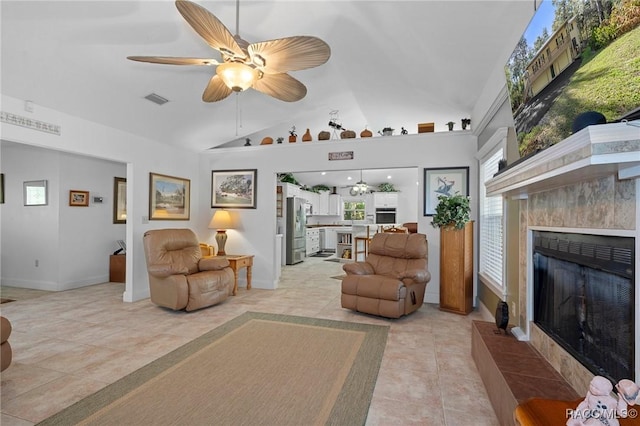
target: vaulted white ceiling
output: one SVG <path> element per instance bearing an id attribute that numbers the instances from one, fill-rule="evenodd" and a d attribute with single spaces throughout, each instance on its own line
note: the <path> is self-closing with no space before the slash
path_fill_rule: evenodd
<path id="1" fill-rule="evenodd" d="M 43 106 L 155 140 L 197 151 L 201 151 L 252 135 L 278 136 L 294 125 L 300 130 L 310 128 L 314 137 L 321 130 L 328 130 L 329 113 L 336 109 L 343 127 L 359 131 L 367 127 L 375 132 L 387 126 L 415 133 L 419 122 L 436 122 L 436 131 L 446 130 L 445 122 L 470 117 L 488 82 L 505 63 L 534 12 L 534 0 L 498 1 L 250 1 L 240 0 L 239 33 L 246 41 L 253 42 L 295 35 L 314 35 L 329 43 L 333 54 L 327 63 L 317 68 L 290 73 L 306 85 L 309 93 L 300 102 L 286 103 L 249 89 L 215 104 L 201 102 L 203 90 L 215 69 L 208 67 L 191 67 L 138 63 L 125 59 L 130 55 L 190 56 L 220 58 L 182 19 L 172 0 L 100 1 L 1 1 L 1 92 L 5 95 L 33 102 L 34 108 Z M 236 1 L 196 1 L 214 14 L 235 34 Z M 152 92 L 170 100 L 161 107 L 143 99 Z"/>

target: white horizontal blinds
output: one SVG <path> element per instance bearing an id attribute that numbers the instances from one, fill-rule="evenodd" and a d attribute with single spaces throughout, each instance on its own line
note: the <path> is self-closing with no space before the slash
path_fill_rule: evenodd
<path id="1" fill-rule="evenodd" d="M 502 196 L 497 196 L 487 197 L 484 183 L 493 177 L 498 170 L 498 163 L 503 157 L 503 149 L 499 149 L 485 160 L 480 167 L 482 185 L 481 183 L 480 188 L 481 195 L 480 200 L 481 207 L 480 222 L 480 243 L 479 247 L 480 255 L 480 272 L 493 281 L 495 285 L 503 286 L 503 203 Z"/>

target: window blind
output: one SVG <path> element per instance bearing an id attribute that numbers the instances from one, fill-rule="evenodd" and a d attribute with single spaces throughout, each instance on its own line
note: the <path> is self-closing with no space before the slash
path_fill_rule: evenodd
<path id="1" fill-rule="evenodd" d="M 487 197 L 485 183 L 497 173 L 499 161 L 503 158 L 503 150 L 501 147 L 491 155 L 484 159 L 480 166 L 481 179 L 480 192 L 480 237 L 479 252 L 480 256 L 479 272 L 490 279 L 495 284 L 502 288 L 503 284 L 503 203 L 502 196 L 497 196 Z"/>

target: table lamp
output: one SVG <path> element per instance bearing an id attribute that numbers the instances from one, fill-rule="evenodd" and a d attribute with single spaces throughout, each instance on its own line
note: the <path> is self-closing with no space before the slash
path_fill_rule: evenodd
<path id="1" fill-rule="evenodd" d="M 208 228 L 217 230 L 215 238 L 218 248 L 217 256 L 222 256 L 226 255 L 224 249 L 227 238 L 226 229 L 233 229 L 231 216 L 228 211 L 224 210 L 217 210 L 214 214 L 209 224 Z"/>

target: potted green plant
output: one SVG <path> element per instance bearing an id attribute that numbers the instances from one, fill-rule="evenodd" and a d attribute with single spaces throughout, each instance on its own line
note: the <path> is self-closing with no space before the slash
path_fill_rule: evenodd
<path id="1" fill-rule="evenodd" d="M 398 192 L 395 188 L 393 184 L 388 182 L 384 182 L 378 185 L 378 192 Z"/>
<path id="2" fill-rule="evenodd" d="M 462 119 L 461 120 L 461 125 L 463 130 L 464 130 L 470 125 L 471 121 L 472 120 L 468 118 L 464 118 Z"/>
<path id="3" fill-rule="evenodd" d="M 446 124 L 448 127 L 449 131 L 452 131 L 455 123 L 452 121 L 447 122 Z"/>
<path id="4" fill-rule="evenodd" d="M 432 220 L 432 226 L 437 228 L 450 227 L 458 229 L 462 229 L 470 220 L 470 204 L 469 197 L 458 193 L 450 196 L 442 195 L 438 195 L 438 203 L 435 209 L 435 213 Z"/>
<path id="5" fill-rule="evenodd" d="M 297 137 L 296 128 L 294 124 L 289 132 L 290 133 L 289 140 L 290 143 L 294 143 L 297 141 Z"/>
<path id="6" fill-rule="evenodd" d="M 383 136 L 390 136 L 393 134 L 394 130 L 395 129 L 388 127 L 386 127 L 382 129 L 383 130 L 378 132 L 378 133 Z"/>
<path id="7" fill-rule="evenodd" d="M 431 225 L 440 229 L 440 310 L 466 315 L 473 310 L 473 223 L 470 219 L 470 204 L 469 197 L 459 194 L 455 194 L 451 196 L 438 195 L 438 201 Z"/>

